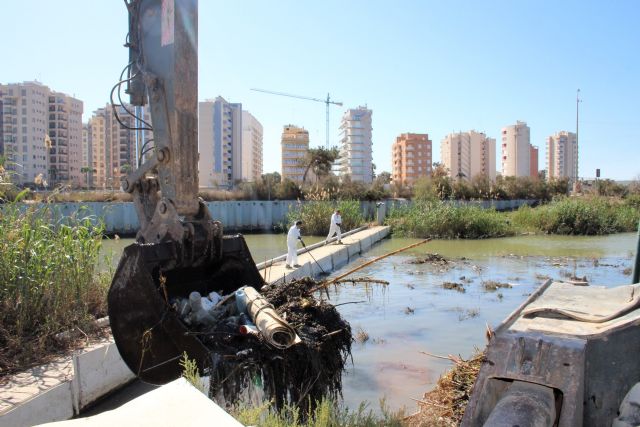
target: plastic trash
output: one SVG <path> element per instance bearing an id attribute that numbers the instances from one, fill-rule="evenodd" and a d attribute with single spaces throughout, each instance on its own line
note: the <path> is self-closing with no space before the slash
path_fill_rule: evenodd
<path id="1" fill-rule="evenodd" d="M 235 297 L 236 303 L 238 310 L 239 313 L 248 313 L 247 311 L 246 294 L 244 290 L 244 287 L 243 287 L 235 291 Z"/>

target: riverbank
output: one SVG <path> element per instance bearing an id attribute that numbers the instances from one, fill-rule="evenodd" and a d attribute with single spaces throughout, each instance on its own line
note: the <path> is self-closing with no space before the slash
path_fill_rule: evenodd
<path id="1" fill-rule="evenodd" d="M 476 239 L 511 236 L 524 233 L 537 233 L 571 235 L 600 235 L 637 230 L 640 219 L 640 208 L 635 199 L 626 199 L 594 197 L 562 198 L 534 208 L 525 205 L 513 212 L 501 213 L 491 209 L 483 209 L 474 205 L 457 206 L 439 201 L 420 201 L 408 206 L 402 206 L 392 210 L 385 223 L 391 226 L 393 235 L 399 237 L 434 238 L 453 239 L 457 238 Z"/>

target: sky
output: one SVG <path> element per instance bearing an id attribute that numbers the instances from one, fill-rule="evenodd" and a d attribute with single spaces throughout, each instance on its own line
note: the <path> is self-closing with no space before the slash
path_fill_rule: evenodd
<path id="1" fill-rule="evenodd" d="M 440 161 L 440 141 L 449 133 L 474 129 L 496 139 L 500 157 L 500 129 L 521 120 L 531 127 L 531 143 L 540 148 L 539 166 L 545 168 L 546 137 L 562 130 L 576 132 L 576 93 L 580 89 L 579 119 L 580 177 L 594 177 L 598 167 L 602 178 L 625 180 L 640 178 L 640 0 L 593 1 L 519 0 L 421 0 L 408 1 L 354 0 L 296 1 L 200 0 L 199 5 L 199 100 L 221 96 L 231 102 L 241 102 L 264 126 L 264 172 L 280 171 L 280 138 L 283 125 L 292 124 L 308 128 L 312 147 L 325 145 L 325 104 L 251 91 L 258 88 L 317 98 L 331 97 L 345 106 L 330 106 L 330 142 L 337 145 L 339 120 L 346 109 L 365 105 L 373 111 L 373 160 L 379 172 L 391 170 L 391 145 L 401 132 L 427 133 L 433 142 L 433 160 Z M 84 120 L 109 101 L 109 93 L 129 58 L 123 45 L 129 21 L 122 0 L 23 0 L 2 2 L 2 37 L 4 41 L 0 61 L 0 84 L 37 80 L 54 90 L 74 95 L 84 102 Z"/>

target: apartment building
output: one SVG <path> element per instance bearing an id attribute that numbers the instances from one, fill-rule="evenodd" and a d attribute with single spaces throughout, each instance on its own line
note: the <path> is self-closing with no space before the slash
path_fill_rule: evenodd
<path id="1" fill-rule="evenodd" d="M 449 176 L 453 178 L 469 180 L 478 175 L 485 175 L 491 180 L 495 180 L 496 174 L 496 143 L 495 139 L 488 137 L 483 133 L 472 130 L 466 132 L 452 133 L 446 136 L 441 142 L 441 160 L 448 172 Z"/>
<path id="2" fill-rule="evenodd" d="M 555 179 L 568 177 L 571 182 L 576 182 L 578 177 L 578 169 L 577 165 L 578 161 L 578 146 L 576 134 L 568 131 L 561 131 L 547 138 L 546 163 L 546 173 L 547 179 Z"/>
<path id="3" fill-rule="evenodd" d="M 392 145 L 392 181 L 399 184 L 411 186 L 421 177 L 427 177 L 431 176 L 432 166 L 432 143 L 427 134 L 408 133 L 404 133 L 396 137 L 395 141 Z"/>
<path id="4" fill-rule="evenodd" d="M 360 181 L 366 183 L 371 183 L 373 178 L 372 161 L 372 111 L 365 106 L 359 106 L 358 108 L 347 110 L 342 117 L 340 127 L 341 139 L 340 137 L 339 158 L 336 160 L 334 169 L 340 177 L 349 176 L 352 181 Z"/>
<path id="5" fill-rule="evenodd" d="M 302 164 L 304 158 L 309 149 L 309 134 L 307 130 L 301 127 L 300 127 L 291 124 L 284 126 L 281 138 L 282 160 L 282 179 L 288 179 L 302 185 L 305 169 Z"/>
<path id="6" fill-rule="evenodd" d="M 260 122 L 249 112 L 243 110 L 242 115 L 242 164 L 241 171 L 242 180 L 247 181 L 258 181 L 263 173 L 263 128 Z"/>
<path id="7" fill-rule="evenodd" d="M 0 149 L 7 159 L 7 169 L 13 173 L 14 180 L 19 184 L 32 184 L 41 177 L 51 186 L 63 184 L 76 187 L 81 185 L 82 174 L 80 170 L 82 166 L 82 124 L 83 102 L 69 95 L 55 91 L 36 81 L 19 83 L 0 84 L 1 122 L 1 144 Z"/>
<path id="8" fill-rule="evenodd" d="M 199 103 L 199 119 L 198 130 L 199 160 L 198 164 L 199 182 L 199 187 L 232 187 L 235 181 L 242 180 L 242 103 L 229 103 L 223 97 L 219 96 L 212 100 L 208 100 Z"/>
<path id="9" fill-rule="evenodd" d="M 138 166 L 139 153 L 153 145 L 152 141 L 153 136 L 152 131 L 145 129 L 135 130 L 136 128 L 147 127 L 136 121 L 137 120 L 131 113 L 135 113 L 134 107 L 130 105 L 119 105 L 114 109 L 111 104 L 106 104 L 106 106 L 95 111 L 86 125 L 87 159 L 91 159 L 90 165 L 83 166 L 84 178 L 90 187 L 101 189 L 116 189 L 120 187 L 120 180 Z M 138 113 L 144 121 L 151 124 L 151 120 L 148 109 Z M 120 122 L 126 126 L 122 126 Z"/>
<path id="10" fill-rule="evenodd" d="M 502 128 L 501 133 L 501 154 L 502 176 L 531 176 L 536 177 L 538 165 L 538 148 L 531 145 L 530 140 L 530 129 L 525 122 L 517 121 L 516 124 Z"/>

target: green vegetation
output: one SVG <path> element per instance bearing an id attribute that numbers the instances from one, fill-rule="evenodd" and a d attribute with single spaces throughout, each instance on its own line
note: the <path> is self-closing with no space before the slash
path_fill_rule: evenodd
<path id="1" fill-rule="evenodd" d="M 87 333 L 93 330 L 93 320 L 106 314 L 106 293 L 111 275 L 95 273 L 101 243 L 102 231 L 100 227 L 95 227 L 87 217 L 83 219 L 74 217 L 52 224 L 54 216 L 47 205 L 31 206 L 11 202 L 0 205 L 0 375 L 4 375 L 44 361 L 49 355 L 68 346 L 68 339 L 60 338 L 60 333 L 75 329 Z M 15 199 L 20 201 L 26 190 Z"/>
<path id="2" fill-rule="evenodd" d="M 593 196 L 574 198 L 563 197 L 536 208 L 525 206 L 513 213 L 503 213 L 472 206 L 459 207 L 440 201 L 419 201 L 410 206 L 394 209 L 386 221 L 395 236 L 427 238 L 468 238 L 472 239 L 507 236 L 522 232 L 538 232 L 550 234 L 579 235 L 597 235 L 637 230 L 640 219 L 640 203 L 638 198 L 632 196 L 625 199 L 609 198 Z"/>
<path id="3" fill-rule="evenodd" d="M 633 199 L 628 202 L 609 198 L 592 196 L 594 197 L 568 198 L 563 198 L 537 208 L 522 207 L 511 215 L 512 221 L 514 225 L 524 230 L 536 230 L 551 234 L 576 235 L 599 235 L 636 230 L 640 219 L 640 210 L 636 204 L 637 200 Z"/>
<path id="4" fill-rule="evenodd" d="M 341 209 L 342 225 L 342 231 L 343 233 L 363 225 L 365 221 L 362 215 L 360 207 L 360 202 L 356 200 L 344 200 L 336 202 L 325 200 L 317 200 L 298 205 L 288 213 L 287 220 L 287 224 L 291 224 L 297 220 L 303 220 L 303 234 L 322 236 L 327 234 L 329 229 L 331 216 L 336 208 Z"/>
<path id="5" fill-rule="evenodd" d="M 458 238 L 467 238 L 474 239 L 509 236 L 514 234 L 514 229 L 506 220 L 505 215 L 495 211 L 474 206 L 464 206 L 458 207 L 439 201 L 416 202 L 411 206 L 394 209 L 386 220 L 386 224 L 391 226 L 393 235 L 402 237 L 439 238 L 447 239 Z"/>
<path id="6" fill-rule="evenodd" d="M 401 412 L 391 412 L 382 399 L 380 403 L 381 414 L 377 415 L 363 402 L 356 411 L 351 411 L 347 408 L 342 408 L 333 401 L 325 399 L 317 403 L 316 407 L 309 417 L 305 417 L 298 408 L 288 406 L 279 411 L 275 410 L 272 405 L 268 402 L 260 406 L 254 407 L 240 407 L 231 413 L 242 425 L 254 425 L 262 427 L 300 427 L 304 426 L 315 427 L 330 427 L 351 426 L 355 427 L 400 426 L 404 425 L 402 421 L 405 415 Z"/>

